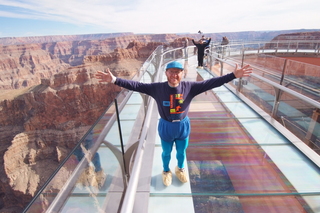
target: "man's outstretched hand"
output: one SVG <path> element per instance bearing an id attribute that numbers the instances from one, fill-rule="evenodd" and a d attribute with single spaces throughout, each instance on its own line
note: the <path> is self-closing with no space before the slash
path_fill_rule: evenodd
<path id="1" fill-rule="evenodd" d="M 99 82 L 107 82 L 109 83 L 113 81 L 113 79 L 114 81 L 116 77 L 110 72 L 109 68 L 107 68 L 105 72 L 99 71 L 98 70 L 96 75 L 95 75 L 98 80 L 99 78 Z"/>
<path id="2" fill-rule="evenodd" d="M 245 67 L 240 68 L 239 70 L 238 65 L 237 63 L 234 71 L 235 72 L 233 72 L 236 78 L 238 78 L 250 76 L 250 73 L 251 75 L 253 69 L 251 67 L 249 64 L 244 66 Z"/>

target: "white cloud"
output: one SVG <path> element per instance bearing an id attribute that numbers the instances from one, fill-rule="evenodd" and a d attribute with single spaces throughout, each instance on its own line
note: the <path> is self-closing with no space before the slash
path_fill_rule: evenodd
<path id="1" fill-rule="evenodd" d="M 177 0 L 173 1 L 169 0 L 136 0 L 132 1 L 124 0 L 66 0 L 62 1 L 50 0 L 0 0 L 0 17 L 35 19 L 58 21 L 64 23 L 71 23 L 77 25 L 87 25 L 98 26 L 102 29 L 109 29 L 115 32 L 158 33 L 196 32 L 200 29 L 205 32 L 212 32 L 272 30 L 308 28 L 319 28 L 320 17 L 317 10 L 320 6 L 320 1 L 316 0 L 285 0 L 281 1 L 277 0 L 262 0 L 258 1 L 246 0 L 239 1 L 237 0 L 210 0 L 196 1 L 192 2 L 183 0 Z"/>

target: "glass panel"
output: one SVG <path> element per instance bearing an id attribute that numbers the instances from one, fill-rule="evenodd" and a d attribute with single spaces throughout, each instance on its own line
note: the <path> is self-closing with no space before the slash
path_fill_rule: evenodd
<path id="1" fill-rule="evenodd" d="M 97 151 L 100 161 L 105 176 L 103 177 L 99 176 L 99 173 L 95 171 L 88 171 L 87 168 L 81 176 L 72 192 L 68 197 L 61 211 L 62 212 L 69 212 L 73 211 L 86 212 L 101 212 L 107 193 L 114 191 L 114 177 L 121 178 L 117 172 L 117 168 L 119 168 L 119 164 L 115 156 L 107 147 L 102 147 Z M 88 165 L 91 166 L 94 164 L 94 160 Z M 121 189 L 123 190 L 123 185 L 120 185 Z M 98 185 L 101 184 L 101 186 Z"/>
<path id="2" fill-rule="evenodd" d="M 254 213 L 258 212 L 265 213 L 290 212 L 300 213 L 313 212 L 309 206 L 305 206 L 305 202 L 298 196 L 240 196 L 232 195 L 228 196 L 210 195 L 210 194 L 206 196 L 202 195 L 194 195 L 193 198 L 195 206 L 194 211 L 196 213 L 208 212 L 215 213 L 225 212 L 242 213 Z"/>
<path id="3" fill-rule="evenodd" d="M 75 211 L 85 211 L 89 209 L 93 212 L 100 212 L 102 208 L 106 208 L 111 204 L 105 203 L 107 198 L 112 197 L 114 199 L 121 198 L 124 187 L 124 183 L 122 174 L 120 170 L 121 166 L 117 157 L 117 153 L 112 152 L 104 143 L 98 144 L 97 139 L 104 129 L 106 124 L 110 121 L 111 116 L 116 112 L 114 103 L 108 109 L 104 116 L 101 117 L 94 127 L 80 145 L 74 151 L 58 171 L 51 181 L 34 203 L 27 211 L 33 213 L 42 212 L 46 209 L 50 209 L 50 211 L 68 212 Z M 119 116 L 121 121 L 122 135 L 124 145 L 126 145 L 137 115 L 142 103 L 142 96 L 138 93 L 133 93 L 124 107 Z M 118 125 L 116 121 L 109 130 L 107 130 L 105 139 L 107 143 L 115 146 L 119 150 L 121 150 L 121 146 Z M 128 90 L 123 90 L 117 97 L 118 108 L 128 95 Z M 113 208 L 118 208 L 119 202 L 112 202 Z M 94 153 L 93 155 L 88 153 Z"/>
<path id="4" fill-rule="evenodd" d="M 270 124 L 265 121 L 260 119 L 250 118 L 240 118 L 239 121 L 241 124 L 246 130 L 254 139 L 257 143 L 262 145 L 267 144 L 271 145 L 280 144 L 290 144 L 290 142 L 285 139 L 285 137 L 278 132 L 274 127 L 270 126 Z"/>
<path id="5" fill-rule="evenodd" d="M 311 161 L 276 130 L 254 112 L 224 87 L 220 87 L 197 96 L 191 106 L 189 115 L 191 119 L 192 130 L 189 147 L 187 151 L 187 172 L 190 178 L 188 183 L 182 184 L 174 177 L 172 186 L 164 187 L 162 181 L 161 149 L 159 139 L 156 139 L 150 189 L 149 212 L 263 212 L 314 212 L 319 208 L 320 198 L 320 170 Z M 82 148 L 75 150 L 48 185 L 28 212 L 41 212 L 54 202 L 55 196 L 60 198 L 56 208 L 50 211 L 71 212 L 96 212 L 109 211 L 108 207 L 118 209 L 124 188 L 124 182 L 118 157 L 109 148 L 110 143 L 120 150 L 120 141 L 117 121 L 106 133 L 105 139 L 106 143 L 97 144 L 98 137 L 102 132 L 107 122 L 115 111 L 115 107 L 111 106 L 104 116 L 100 119 L 86 139 L 82 143 Z M 279 119 L 286 119 L 292 123 L 306 136 L 306 131 L 310 132 L 314 113 L 311 107 L 300 101 L 295 100 L 287 94 L 283 94 L 277 114 Z M 273 88 L 254 78 L 246 78 L 246 83 L 243 87 L 244 94 L 259 106 L 270 113 L 274 102 L 274 92 Z M 128 139 L 143 100 L 138 93 L 133 93 L 120 115 L 124 143 L 128 145 Z M 271 60 L 275 67 L 269 67 L 273 72 L 258 71 L 264 76 L 275 81 L 279 81 L 278 75 L 282 70 L 283 60 L 259 55 L 255 57 L 248 56 L 245 58 L 266 68 Z M 199 69 L 200 75 L 195 75 L 189 72 L 186 79 L 197 80 L 212 77 L 207 73 L 203 73 Z M 182 50 L 169 52 L 166 56 L 168 61 L 182 55 Z M 124 90 L 117 98 L 119 106 L 123 102 L 129 91 Z M 99 181 L 97 175 L 100 163 L 106 178 Z M 223 74 L 229 73 L 235 68 L 225 63 Z M 316 131 L 309 135 L 311 138 L 317 135 L 319 125 L 316 121 L 313 127 Z M 152 77 L 148 74 L 144 74 L 142 82 L 151 82 Z M 95 153 L 92 160 L 83 156 L 89 151 Z M 155 71 L 155 66 L 144 66 L 152 75 Z M 196 62 L 194 57 L 189 60 L 191 68 Z M 177 164 L 174 156 L 171 163 L 172 169 Z M 236 87 L 238 82 L 234 81 L 230 84 Z M 52 185 L 59 185 L 59 189 L 53 188 Z M 176 154 L 173 150 L 172 157 Z M 255 46 L 245 46 L 250 48 Z"/>
<path id="6" fill-rule="evenodd" d="M 320 185 L 319 183 L 320 173 L 319 169 L 311 162 L 305 161 L 305 156 L 292 145 L 279 145 L 282 144 L 290 144 L 282 142 L 275 146 L 254 146 L 254 139 L 243 134 L 233 130 L 239 126 L 236 122 L 232 125 L 228 122 L 219 122 L 219 119 L 215 119 L 211 124 L 206 120 L 199 120 L 198 124 L 193 119 L 191 123 L 194 125 L 192 128 L 194 132 L 190 138 L 190 144 L 187 152 L 190 181 L 195 208 L 195 212 L 201 212 L 198 207 L 205 212 L 212 208 L 215 209 L 219 207 L 220 211 L 225 208 L 233 209 L 236 212 L 261 212 L 259 210 L 268 212 L 272 206 L 276 206 L 282 208 L 277 202 L 291 204 L 290 208 L 310 211 L 310 207 L 305 203 L 314 204 L 306 198 L 304 200 L 294 196 L 286 196 L 282 194 L 290 193 L 294 194 L 320 192 Z M 217 132 L 231 132 L 223 136 L 223 140 L 218 136 L 207 138 L 206 136 L 211 134 L 212 129 L 217 129 Z M 258 132 L 254 136 L 259 134 L 259 128 L 249 130 L 249 132 Z M 242 124 L 255 119 L 245 119 L 241 122 Z M 231 144 L 228 146 L 216 145 L 219 143 Z M 244 145 L 230 146 L 237 143 L 241 144 L 248 143 L 248 145 Z M 251 194 L 259 197 L 247 198 L 247 196 Z M 312 197 L 319 202 L 320 196 Z M 280 134 L 273 130 L 275 137 Z M 266 197 L 260 195 L 269 194 L 271 195 Z M 266 130 L 266 135 L 270 132 Z M 235 139 L 233 135 L 238 135 Z M 206 142 L 211 139 L 211 143 Z"/>
<path id="7" fill-rule="evenodd" d="M 286 68 L 285 77 L 284 81 L 288 87 L 289 88 L 306 96 L 314 100 L 319 101 L 320 101 L 319 87 L 320 77 L 320 66 L 313 65 L 296 61 L 292 60 L 288 60 Z"/>
<path id="8" fill-rule="evenodd" d="M 261 148 L 265 151 L 268 156 L 286 178 L 287 180 L 286 185 L 292 184 L 295 190 L 300 193 L 320 192 L 320 185 L 319 181 L 320 175 L 320 169 L 316 166 L 310 161 L 306 159 L 304 155 L 292 145 L 287 145 L 285 146 L 262 146 Z M 285 155 L 282 153 L 286 153 Z"/>
<path id="9" fill-rule="evenodd" d="M 276 115 L 278 120 L 289 130 L 303 141 L 304 141 L 310 146 L 318 150 L 320 146 L 320 126 L 319 121 L 320 123 L 319 117 L 320 118 L 319 110 L 317 110 L 312 106 L 304 101 L 298 99 L 286 93 L 283 93 L 280 100 L 278 110 Z"/>
<path id="10" fill-rule="evenodd" d="M 275 82 L 280 83 L 280 81 L 284 67 L 285 61 L 286 59 L 264 54 L 253 54 L 251 55 L 246 55 L 244 61 L 245 64 L 249 64 L 262 69 L 255 69 L 254 72 L 255 73 L 266 78 Z"/>
<path id="11" fill-rule="evenodd" d="M 212 115 L 212 119 L 204 120 L 205 119 L 198 120 L 193 118 L 194 114 L 190 112 L 191 119 L 192 137 L 190 137 L 190 145 L 191 147 L 193 142 L 197 144 L 204 144 L 208 143 L 210 145 L 214 144 L 229 143 L 237 143 L 241 144 L 246 143 L 251 141 L 251 138 L 239 128 L 239 124 L 237 120 L 231 119 L 220 119 L 217 117 L 223 115 L 219 112 Z M 218 114 L 218 116 L 214 117 L 215 114 Z M 230 116 L 226 114 L 227 118 Z"/>
<path id="12" fill-rule="evenodd" d="M 275 91 L 273 87 L 271 85 L 267 84 L 260 80 L 253 77 L 249 77 L 251 78 L 247 78 L 244 80 L 248 83 L 241 88 L 241 92 L 254 103 L 262 109 L 269 114 L 271 114 L 274 105 L 275 99 Z"/>
<path id="13" fill-rule="evenodd" d="M 110 189 L 112 176 L 116 173 L 119 163 L 112 152 L 106 148 L 100 148 L 96 141 L 103 127 L 102 122 L 108 121 L 110 117 L 109 111 L 110 112 L 114 111 L 111 106 L 105 117 L 101 118 L 99 122 L 83 141 L 79 147 L 75 149 L 73 153 L 57 172 L 57 173 L 42 192 L 35 202 L 28 210 L 28 212 L 36 213 L 37 212 L 42 212 L 46 209 L 50 208 L 53 211 L 69 212 L 81 208 L 93 208 L 93 211 L 98 211 L 101 207 L 103 203 L 100 195 L 106 195 Z M 98 150 L 92 157 L 92 159 L 85 157 L 89 151 L 95 147 L 99 148 Z M 59 185 L 59 190 L 53 190 L 58 187 Z"/>
<path id="14" fill-rule="evenodd" d="M 289 212 L 302 213 L 309 212 L 313 212 L 308 205 L 305 204 L 304 200 L 302 200 L 300 196 L 262 196 L 254 197 L 246 196 L 244 197 L 239 197 L 241 204 L 243 212 L 248 213 L 260 212 L 263 213 Z"/>
<path id="15" fill-rule="evenodd" d="M 220 192 L 229 193 L 281 193 L 296 192 L 292 185 L 288 182 L 281 172 L 272 162 L 268 156 L 260 147 L 256 146 L 204 146 L 200 143 L 193 146 L 192 141 L 187 153 L 191 184 L 195 182 L 195 187 L 191 190 L 195 192 L 210 193 L 214 192 L 219 193 L 220 187 L 225 184 L 232 188 L 232 191 L 225 191 L 228 189 L 224 189 Z M 204 187 L 198 190 L 196 186 Z"/>
<path id="16" fill-rule="evenodd" d="M 142 101 L 142 97 L 140 93 L 136 92 L 133 92 L 130 98 L 127 103 L 127 105 L 132 104 L 137 104 L 141 105 Z"/>

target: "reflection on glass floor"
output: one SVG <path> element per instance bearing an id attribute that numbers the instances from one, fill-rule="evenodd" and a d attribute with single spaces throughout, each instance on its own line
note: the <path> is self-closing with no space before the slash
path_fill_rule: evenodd
<path id="1" fill-rule="evenodd" d="M 122 194 L 124 190 L 124 185 L 121 170 L 119 165 L 119 161 L 115 155 L 103 142 L 96 153 L 99 153 L 101 165 L 106 177 L 101 187 L 96 187 L 95 180 L 96 176 L 93 172 L 89 173 L 86 169 L 94 167 L 92 161 L 84 170 L 81 176 L 86 177 L 85 182 L 81 177 L 77 179 L 77 182 L 68 195 L 62 207 L 58 204 L 59 212 L 63 212 L 67 213 L 74 212 L 80 213 L 97 212 L 117 212 Z M 135 122 L 138 112 L 141 107 L 142 101 L 141 95 L 137 93 L 133 93 L 121 112 L 120 117 L 122 139 L 124 146 L 126 146 Z M 120 136 L 118 126 L 118 122 L 115 122 L 111 127 L 109 132 L 104 139 L 107 142 L 113 145 L 116 149 L 121 150 Z M 98 122 L 94 129 L 94 139 L 96 140 L 104 127 L 105 122 L 102 117 L 101 126 Z M 35 210 L 35 205 L 28 211 L 33 213 Z M 110 205 L 108 203 L 110 199 L 113 200 L 114 204 Z M 110 120 L 110 116 L 106 115 L 106 120 Z M 56 212 L 54 208 L 48 211 Z"/>
<path id="2" fill-rule="evenodd" d="M 163 186 L 161 176 L 161 151 L 160 142 L 156 141 L 150 193 L 148 213 L 169 212 L 259 212 L 315 212 L 320 212 L 320 175 L 319 168 L 309 161 L 284 137 L 226 88 L 223 86 L 198 96 L 194 99 L 190 108 L 191 132 L 189 146 L 187 152 L 187 162 L 190 181 L 185 184 L 180 183 L 173 174 L 173 185 L 167 187 Z M 191 67 L 187 78 L 200 81 L 201 77 L 191 72 L 196 69 Z M 171 171 L 176 166 L 175 153 L 172 154 Z"/>
<path id="3" fill-rule="evenodd" d="M 185 213 L 230 212 L 260 213 L 281 212 L 320 212 L 320 170 L 313 163 L 290 142 L 268 123 L 224 86 L 222 86 L 195 97 L 190 107 L 191 131 L 189 146 L 187 150 L 187 172 L 189 176 L 189 182 L 183 184 L 177 180 L 173 172 L 173 183 L 168 187 L 163 186 L 161 174 L 162 170 L 160 141 L 158 135 L 146 145 L 146 154 L 142 167 L 136 200 L 140 200 L 140 206 L 135 206 L 134 212 L 145 213 L 181 212 Z M 106 145 L 102 143 L 98 150 L 101 160 L 102 167 L 107 176 L 103 185 L 100 189 L 90 186 L 82 186 L 78 182 L 67 196 L 62 207 L 58 212 L 117 212 L 124 188 L 119 161 Z M 139 93 L 134 93 L 120 114 L 123 142 L 126 147 L 137 119 L 137 115 L 143 101 Z M 196 57 L 189 58 L 189 66 L 185 80 L 197 81 L 211 77 L 203 70 L 196 70 Z M 120 138 L 116 121 L 110 131 L 103 139 L 120 150 Z M 104 127 L 102 122 L 94 128 L 94 138 L 97 138 Z M 176 165 L 175 152 L 173 151 L 169 168 L 173 171 Z M 155 130 L 158 122 L 157 118 L 150 123 Z"/>

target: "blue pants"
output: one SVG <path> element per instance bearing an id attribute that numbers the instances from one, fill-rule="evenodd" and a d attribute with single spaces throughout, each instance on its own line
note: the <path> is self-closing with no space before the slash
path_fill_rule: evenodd
<path id="1" fill-rule="evenodd" d="M 190 131 L 190 119 L 187 117 L 182 120 L 183 121 L 177 122 L 170 122 L 165 120 L 161 118 L 159 122 L 158 130 L 160 138 L 161 138 L 162 154 L 163 169 L 164 171 L 168 171 L 170 170 L 169 165 L 171 159 L 171 155 L 173 144 L 175 143 L 177 152 L 176 156 L 178 163 L 178 167 L 180 168 L 184 168 L 184 162 L 186 158 L 186 150 L 188 146 L 189 137 Z"/>
<path id="2" fill-rule="evenodd" d="M 95 167 L 95 172 L 101 171 L 102 169 L 100 161 L 100 158 L 99 153 L 96 152 L 93 157 L 91 161 Z M 86 138 L 84 142 L 84 147 L 88 150 L 92 147 L 93 143 L 93 132 L 91 131 Z M 74 156 L 75 154 L 79 162 L 80 162 L 85 155 L 82 150 L 80 146 L 74 151 Z"/>

